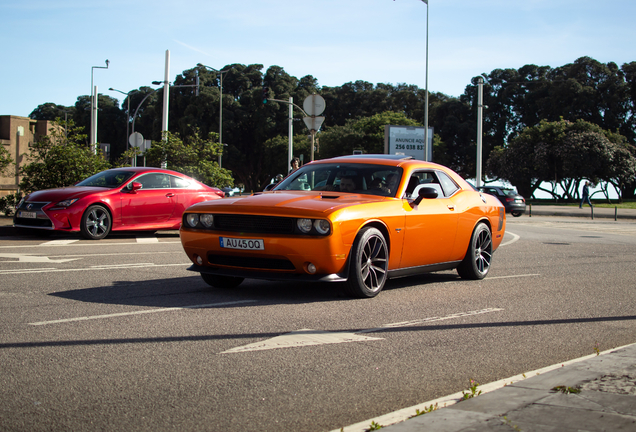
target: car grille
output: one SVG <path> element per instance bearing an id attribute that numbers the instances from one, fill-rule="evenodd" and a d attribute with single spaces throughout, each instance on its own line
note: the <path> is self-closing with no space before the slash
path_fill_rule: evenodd
<path id="1" fill-rule="evenodd" d="M 53 228 L 53 223 L 41 209 L 49 203 L 47 202 L 24 202 L 16 211 L 16 214 L 14 218 L 14 224 L 20 226 L 38 228 Z M 37 216 L 35 219 L 29 218 L 21 218 L 17 216 L 18 210 L 33 212 L 36 212 Z"/>
<path id="2" fill-rule="evenodd" d="M 260 269 L 283 270 L 295 270 L 294 265 L 288 259 L 277 259 L 253 257 L 222 255 L 216 255 L 210 254 L 208 257 L 208 262 L 213 265 L 219 265 L 237 267 Z"/>
<path id="3" fill-rule="evenodd" d="M 214 214 L 214 225 L 215 229 L 226 231 L 277 234 L 293 234 L 295 219 L 291 218 L 266 216 L 251 215 L 223 214 Z"/>
<path id="4" fill-rule="evenodd" d="M 32 227 L 37 228 L 52 228 L 53 226 L 51 220 L 47 219 L 36 219 L 20 218 L 16 217 L 14 220 L 15 225 Z"/>

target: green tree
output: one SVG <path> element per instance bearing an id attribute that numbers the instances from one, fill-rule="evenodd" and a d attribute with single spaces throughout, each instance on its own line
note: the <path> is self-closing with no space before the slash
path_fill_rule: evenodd
<path id="1" fill-rule="evenodd" d="M 521 194 L 528 197 L 532 196 L 535 190 L 539 189 L 558 197 L 557 186 L 564 191 L 560 197 L 565 198 L 578 197 L 578 188 L 582 179 L 610 182 L 620 188 L 624 186 L 628 180 L 636 175 L 636 160 L 632 155 L 634 150 L 620 134 L 607 131 L 594 124 L 581 120 L 574 122 L 560 120 L 556 122 L 541 121 L 537 126 L 527 127 L 505 147 L 495 147 L 486 164 L 486 170 L 490 177 L 507 180 L 515 185 Z M 541 188 L 542 182 L 552 183 L 552 191 Z"/>
<path id="2" fill-rule="evenodd" d="M 217 161 L 221 146 L 218 140 L 218 134 L 211 132 L 205 139 L 200 137 L 197 131 L 192 135 L 183 139 L 177 134 L 166 132 L 164 140 L 153 141 L 151 148 L 146 151 L 145 155 L 147 165 L 158 167 L 165 161 L 167 168 L 187 175 L 208 185 L 218 187 L 232 186 L 234 182 L 230 171 L 219 167 Z"/>
<path id="3" fill-rule="evenodd" d="M 22 177 L 20 184 L 21 192 L 28 193 L 38 190 L 70 186 L 92 175 L 109 168 L 109 164 L 99 151 L 95 155 L 90 148 L 85 145 L 86 137 L 81 127 L 76 127 L 72 119 L 65 122 L 58 118 L 49 131 L 49 135 L 44 136 L 30 147 L 30 151 L 26 156 L 28 163 L 21 168 L 20 173 Z"/>
<path id="4" fill-rule="evenodd" d="M 6 174 L 6 171 L 10 166 L 14 164 L 14 161 L 10 153 L 4 146 L 0 146 L 0 173 L 5 174 Z"/>
<path id="5" fill-rule="evenodd" d="M 417 122 L 407 117 L 402 113 L 387 111 L 372 116 L 348 121 L 344 126 L 336 126 L 329 128 L 318 134 L 320 142 L 320 158 L 327 158 L 344 155 L 352 154 L 354 150 L 362 150 L 366 153 L 384 153 L 384 147 L 385 125 L 422 126 Z"/>

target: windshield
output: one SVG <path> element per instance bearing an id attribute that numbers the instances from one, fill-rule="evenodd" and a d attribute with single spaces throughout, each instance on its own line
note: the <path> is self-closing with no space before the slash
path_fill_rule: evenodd
<path id="1" fill-rule="evenodd" d="M 87 186 L 111 188 L 115 188 L 120 186 L 133 176 L 135 173 L 131 171 L 117 171 L 107 170 L 94 175 L 76 184 L 76 186 Z"/>
<path id="2" fill-rule="evenodd" d="M 275 191 L 290 190 L 315 191 L 330 191 L 385 196 L 395 196 L 402 176 L 402 168 L 391 166 L 367 164 L 312 164 L 303 167 L 290 175 L 281 183 L 274 188 Z"/>

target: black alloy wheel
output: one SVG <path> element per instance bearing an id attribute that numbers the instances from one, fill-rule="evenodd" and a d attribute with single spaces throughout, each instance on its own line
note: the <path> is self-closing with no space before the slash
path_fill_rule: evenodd
<path id="1" fill-rule="evenodd" d="M 386 241 L 383 235 L 378 229 L 371 227 L 367 227 L 362 229 L 356 238 L 352 248 L 350 259 L 350 273 L 346 285 L 348 293 L 355 297 L 364 298 L 370 298 L 375 296 L 380 293 L 384 286 L 387 278 L 388 262 L 389 255 Z"/>
<path id="2" fill-rule="evenodd" d="M 90 240 L 98 240 L 102 239 L 108 235 L 112 227 L 112 220 L 109 211 L 104 207 L 100 205 L 93 205 L 88 208 L 83 215 L 81 221 L 81 225 L 80 227 L 82 236 Z"/>

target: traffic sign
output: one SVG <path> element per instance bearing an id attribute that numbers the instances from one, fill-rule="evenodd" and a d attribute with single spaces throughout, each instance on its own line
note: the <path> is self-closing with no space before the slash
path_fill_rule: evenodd
<path id="1" fill-rule="evenodd" d="M 323 113 L 326 105 L 324 98 L 321 96 L 316 94 L 312 94 L 304 100 L 303 105 L 304 110 L 308 116 L 317 116 Z"/>
<path id="2" fill-rule="evenodd" d="M 320 128 L 325 119 L 325 117 L 304 117 L 303 120 L 310 131 L 318 131 Z"/>
<path id="3" fill-rule="evenodd" d="M 133 147 L 143 148 L 144 144 L 144 138 L 142 134 L 138 132 L 135 132 L 129 136 L 129 144 Z"/>

